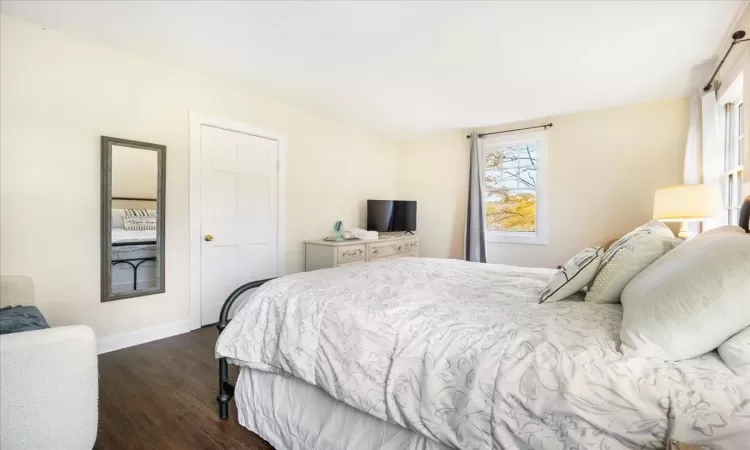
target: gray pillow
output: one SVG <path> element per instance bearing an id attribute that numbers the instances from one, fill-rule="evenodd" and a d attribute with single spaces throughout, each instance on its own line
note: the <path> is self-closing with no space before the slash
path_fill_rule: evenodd
<path id="1" fill-rule="evenodd" d="M 30 306 L 19 306 L 13 307 L 9 306 L 0 309 L 0 335 L 26 331 L 30 331 L 48 328 L 50 328 L 44 317 L 36 307 Z"/>

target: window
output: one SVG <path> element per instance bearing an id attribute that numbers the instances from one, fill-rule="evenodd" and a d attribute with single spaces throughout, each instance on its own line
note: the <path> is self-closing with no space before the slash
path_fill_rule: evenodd
<path id="1" fill-rule="evenodd" d="M 727 224 L 738 225 L 740 211 L 742 204 L 742 198 L 744 159 L 744 105 L 740 102 L 725 104 L 725 134 L 724 157 L 723 188 L 723 200 L 724 210 L 723 221 Z"/>
<path id="2" fill-rule="evenodd" d="M 546 191 L 546 144 L 545 133 L 529 134 L 491 138 L 485 138 L 482 142 L 485 158 L 484 178 L 485 184 L 485 214 L 486 240 L 492 242 L 525 243 L 530 244 L 547 244 Z"/>

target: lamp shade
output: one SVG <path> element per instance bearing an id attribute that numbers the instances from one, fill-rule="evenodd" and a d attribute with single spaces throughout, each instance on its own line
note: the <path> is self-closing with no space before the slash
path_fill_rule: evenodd
<path id="1" fill-rule="evenodd" d="M 717 217 L 719 213 L 720 199 L 718 190 L 708 185 L 678 185 L 657 190 L 655 194 L 653 217 L 658 220 L 668 222 L 699 221 Z"/>

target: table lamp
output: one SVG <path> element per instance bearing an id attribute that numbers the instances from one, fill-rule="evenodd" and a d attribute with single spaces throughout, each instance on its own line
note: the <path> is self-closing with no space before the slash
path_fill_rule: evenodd
<path id="1" fill-rule="evenodd" d="M 690 239 L 692 234 L 688 227 L 688 223 L 692 221 L 701 221 L 714 218 L 718 216 L 717 208 L 721 202 L 717 190 L 709 185 L 699 184 L 695 185 L 678 185 L 660 189 L 655 192 L 653 218 L 663 222 L 682 222 L 678 237 L 685 240 Z"/>

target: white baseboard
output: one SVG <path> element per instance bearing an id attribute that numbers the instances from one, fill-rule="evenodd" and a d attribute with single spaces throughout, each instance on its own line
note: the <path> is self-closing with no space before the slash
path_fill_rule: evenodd
<path id="1" fill-rule="evenodd" d="M 191 329 L 189 319 L 152 327 L 102 338 L 97 340 L 97 353 L 101 354 L 133 346 L 189 332 Z"/>

